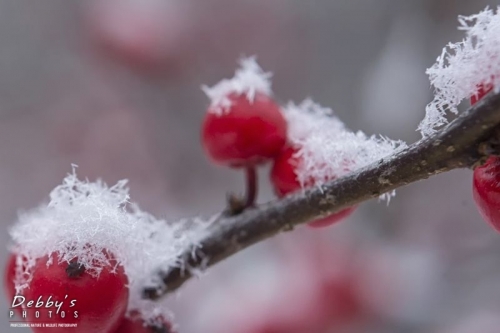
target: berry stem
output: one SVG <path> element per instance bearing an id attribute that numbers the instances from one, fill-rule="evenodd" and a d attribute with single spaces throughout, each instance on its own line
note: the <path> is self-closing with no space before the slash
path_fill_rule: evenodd
<path id="1" fill-rule="evenodd" d="M 233 216 L 241 214 L 245 209 L 255 206 L 255 202 L 257 194 L 257 174 L 255 166 L 249 166 L 245 168 L 246 186 L 245 193 L 245 197 L 240 196 L 233 193 L 229 193 L 227 197 L 227 208 L 224 213 L 228 216 Z"/>
<path id="2" fill-rule="evenodd" d="M 246 195 L 245 208 L 253 207 L 255 204 L 255 199 L 256 201 L 258 187 L 257 182 L 257 172 L 255 167 L 254 166 L 250 166 L 245 169 L 246 183 Z"/>

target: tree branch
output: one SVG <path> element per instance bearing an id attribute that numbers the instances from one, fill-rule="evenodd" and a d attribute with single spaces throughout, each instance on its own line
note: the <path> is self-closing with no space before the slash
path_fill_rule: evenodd
<path id="1" fill-rule="evenodd" d="M 444 172 L 458 168 L 472 167 L 486 158 L 498 144 L 498 134 L 495 130 L 500 123 L 500 94 L 490 94 L 484 98 L 436 134 L 418 142 L 401 151 L 341 178 L 316 188 L 253 208 L 248 209 L 239 215 L 231 217 L 221 217 L 209 227 L 209 233 L 199 246 L 198 255 L 192 256 L 193 248 L 188 248 L 182 258 L 190 268 L 204 269 L 258 242 L 271 237 L 283 231 L 289 231 L 298 225 L 360 203 L 408 184 Z M 190 269 L 173 268 L 169 270 L 158 272 L 161 284 L 144 288 L 144 298 L 156 299 L 167 293 L 174 291 L 193 275 Z"/>

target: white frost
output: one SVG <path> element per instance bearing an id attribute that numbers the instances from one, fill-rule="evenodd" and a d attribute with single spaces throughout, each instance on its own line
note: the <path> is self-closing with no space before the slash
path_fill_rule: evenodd
<path id="1" fill-rule="evenodd" d="M 288 136 L 291 142 L 296 143 L 301 141 L 312 133 L 319 131 L 327 131 L 334 132 L 345 131 L 345 127 L 342 121 L 335 117 L 332 109 L 320 105 L 309 99 L 307 99 L 297 105 L 290 101 L 284 109 L 285 116 L 288 123 Z"/>
<path id="2" fill-rule="evenodd" d="M 200 220 L 181 221 L 171 224 L 142 211 L 130 201 L 125 179 L 110 188 L 101 181 L 91 182 L 78 180 L 75 170 L 64 179 L 62 184 L 56 187 L 50 194 L 50 202 L 33 210 L 19 215 L 19 221 L 9 230 L 13 243 L 12 252 L 18 255 L 15 286 L 18 292 L 27 287 L 36 259 L 52 253 L 59 253 L 60 262 L 69 261 L 77 257 L 79 262 L 84 265 L 89 273 L 98 276 L 103 267 L 109 265 L 109 259 L 101 253 L 104 248 L 113 254 L 118 263 L 122 265 L 128 278 L 130 295 L 128 309 L 139 311 L 145 320 L 152 321 L 159 315 L 170 319 L 170 313 L 161 303 L 141 299 L 142 288 L 152 283 L 157 269 L 183 265 L 177 258 L 187 248 L 194 244 L 198 244 L 210 222 L 204 222 Z"/>
<path id="3" fill-rule="evenodd" d="M 387 156 L 407 146 L 403 141 L 394 141 L 381 136 L 367 136 L 362 131 L 354 132 L 347 129 L 339 118 L 335 117 L 331 109 L 324 108 L 310 100 L 306 100 L 298 105 L 290 103 L 284 110 L 289 127 L 289 141 L 297 150 L 298 164 L 296 169 L 297 179 L 303 187 L 312 180 L 317 187 L 332 179 L 338 178 Z M 393 194 L 380 197 L 388 200 Z"/>
<path id="4" fill-rule="evenodd" d="M 252 103 L 257 92 L 272 96 L 271 83 L 272 72 L 264 72 L 257 62 L 255 56 L 244 58 L 239 60 L 240 67 L 236 70 L 233 78 L 229 79 L 224 79 L 215 85 L 211 87 L 203 85 L 202 89 L 211 100 L 211 104 L 209 110 L 218 114 L 223 114 L 229 111 L 231 104 L 228 96 L 233 93 L 238 95 L 245 94 L 249 101 Z"/>
<path id="5" fill-rule="evenodd" d="M 448 112 L 455 114 L 459 112 L 457 108 L 460 102 L 476 94 L 479 84 L 492 85 L 497 92 L 500 88 L 500 19 L 499 8 L 495 11 L 487 8 L 479 13 L 471 16 L 459 16 L 460 30 L 464 30 L 466 35 L 463 41 L 449 44 L 443 50 L 436 63 L 425 72 L 429 75 L 430 83 L 434 86 L 435 94 L 434 100 L 427 106 L 425 117 L 418 128 L 424 137 L 428 136 L 436 132 L 439 127 L 448 123 L 446 116 Z"/>

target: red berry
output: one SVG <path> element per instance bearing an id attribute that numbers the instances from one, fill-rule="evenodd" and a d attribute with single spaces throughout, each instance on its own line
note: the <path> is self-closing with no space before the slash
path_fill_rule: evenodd
<path id="1" fill-rule="evenodd" d="M 183 29 L 186 21 L 182 12 L 175 4 L 166 9 L 162 2 L 152 3 L 138 1 L 134 2 L 112 1 L 88 1 L 84 17 L 87 29 L 99 48 L 110 60 L 115 60 L 129 67 L 145 74 L 153 74 L 158 75 L 166 70 L 171 69 L 174 62 L 178 56 L 177 52 L 181 52 L 181 41 L 185 41 L 186 37 Z"/>
<path id="2" fill-rule="evenodd" d="M 172 329 L 172 325 L 168 322 L 162 319 L 162 325 L 158 326 L 148 326 L 144 325 L 144 321 L 138 317 L 137 317 L 133 314 L 132 318 L 123 318 L 120 325 L 115 333 L 175 333 Z"/>
<path id="3" fill-rule="evenodd" d="M 87 272 L 84 267 L 75 260 L 70 263 L 65 262 L 59 263 L 57 254 L 52 254 L 50 258 L 52 263 L 47 266 L 48 256 L 39 259 L 33 269 L 32 280 L 22 294 L 26 298 L 22 308 L 28 312 L 28 321 L 33 322 L 56 323 L 73 323 L 78 325 L 69 329 L 73 333 L 98 333 L 115 331 L 124 315 L 128 304 L 128 290 L 127 285 L 128 281 L 122 266 L 117 266 L 113 259 L 112 265 L 103 267 L 98 278 L 94 277 Z M 34 327 L 33 332 L 61 332 L 60 327 Z M 35 308 L 38 298 L 44 303 L 43 307 Z M 31 307 L 25 307 L 32 299 L 36 303 Z M 59 312 L 55 301 L 62 302 Z M 39 311 L 39 318 L 36 317 L 36 311 Z M 52 304 L 48 304 L 50 296 Z"/>
<path id="4" fill-rule="evenodd" d="M 286 141 L 287 125 L 280 108 L 271 98 L 264 94 L 257 93 L 253 101 L 249 100 L 245 94 L 238 95 L 234 94 L 229 95 L 228 98 L 232 104 L 229 109 L 219 112 L 212 107 L 208 110 L 202 126 L 202 143 L 210 158 L 217 163 L 234 167 L 252 166 L 273 158 L 279 153 Z"/>
<path id="5" fill-rule="evenodd" d="M 271 171 L 271 181 L 273 185 L 275 193 L 280 197 L 295 192 L 301 188 L 301 184 L 297 178 L 296 171 L 300 161 L 299 157 L 295 156 L 297 149 L 293 147 L 286 147 L 274 161 L 274 164 Z M 337 222 L 347 217 L 355 210 L 355 206 L 347 208 L 329 216 L 312 221 L 308 225 L 312 227 L 325 227 Z M 305 187 L 311 187 L 315 185 L 314 179 L 312 177 L 304 183 Z M 336 179 L 333 176 L 330 180 Z"/>
<path id="6" fill-rule="evenodd" d="M 473 196 L 479 211 L 483 218 L 493 226 L 497 230 L 500 232 L 500 158 L 492 156 L 487 161 L 485 164 L 475 169 L 473 175 Z"/>
<path id="7" fill-rule="evenodd" d="M 327 311 L 328 315 L 327 317 L 338 322 L 349 321 L 355 318 L 360 313 L 362 306 L 361 302 L 359 299 L 354 281 L 346 276 L 341 278 L 326 278 L 320 286 L 319 298 L 320 298 L 321 307 Z"/>
<path id="8" fill-rule="evenodd" d="M 474 105 L 476 103 L 493 89 L 493 85 L 490 84 L 485 86 L 486 85 L 482 84 L 478 87 L 478 90 L 476 94 L 472 96 L 471 95 L 470 101 L 471 105 Z"/>

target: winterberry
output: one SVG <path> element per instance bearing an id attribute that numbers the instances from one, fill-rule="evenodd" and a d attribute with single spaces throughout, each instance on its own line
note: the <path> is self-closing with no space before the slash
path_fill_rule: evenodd
<path id="1" fill-rule="evenodd" d="M 91 275 L 76 258 L 70 262 L 59 262 L 59 256 L 55 254 L 38 259 L 32 271 L 32 276 L 28 287 L 22 293 L 26 301 L 22 308 L 28 312 L 28 320 L 34 322 L 38 321 L 58 323 L 72 323 L 78 325 L 70 330 L 76 333 L 91 333 L 114 332 L 118 326 L 126 311 L 128 302 L 128 280 L 123 268 L 114 261 L 111 255 L 105 253 L 112 264 L 102 267 L 98 277 Z M 33 332 L 61 332 L 59 327 L 33 327 Z M 28 307 L 26 306 L 30 300 L 45 302 L 43 308 Z"/>
<path id="2" fill-rule="evenodd" d="M 342 277 L 333 277 L 329 276 L 325 277 L 319 287 L 320 291 L 318 294 L 320 306 L 327 313 L 327 317 L 338 322 L 349 321 L 355 318 L 360 313 L 362 306 L 357 293 L 356 286 L 353 279 L 346 275 Z"/>
<path id="3" fill-rule="evenodd" d="M 473 196 L 481 216 L 497 230 L 500 232 L 500 157 L 491 156 L 484 165 L 478 167 L 474 170 L 473 177 Z"/>
<path id="4" fill-rule="evenodd" d="M 266 94 L 256 92 L 252 99 L 245 94 L 230 93 L 226 100 L 231 104 L 223 110 L 217 105 L 210 107 L 203 122 L 202 129 L 202 144 L 210 158 L 216 163 L 233 167 L 243 167 L 254 166 L 273 158 L 280 152 L 286 142 L 287 128 L 287 123 L 282 114 L 280 107 Z"/>
<path id="5" fill-rule="evenodd" d="M 87 10 L 83 13 L 88 32 L 100 51 L 110 59 L 115 60 L 129 68 L 136 70 L 145 74 L 159 75 L 168 70 L 174 69 L 172 65 L 178 55 L 181 40 L 186 37 L 183 31 L 185 20 L 184 14 L 175 4 L 165 9 L 166 3 L 152 3 L 113 1 L 102 2 L 96 1 L 90 1 L 87 5 Z"/>
<path id="6" fill-rule="evenodd" d="M 275 158 L 271 173 L 271 180 L 274 190 L 278 197 L 282 197 L 286 195 L 297 191 L 301 188 L 301 184 L 297 178 L 296 171 L 302 157 L 298 157 L 296 154 L 298 150 L 294 147 L 288 146 Z M 330 215 L 324 218 L 317 219 L 308 223 L 309 226 L 314 227 L 324 227 L 335 223 L 349 216 L 355 209 L 355 207 L 350 207 Z M 307 188 L 316 185 L 314 180 L 311 176 L 303 185 Z M 334 176 L 327 180 L 335 180 Z"/>
<path id="7" fill-rule="evenodd" d="M 144 321 L 136 314 L 132 314 L 132 318 L 123 318 L 118 329 L 113 333 L 174 333 L 171 323 L 165 320 L 160 320 L 161 323 L 157 325 L 146 325 Z"/>

